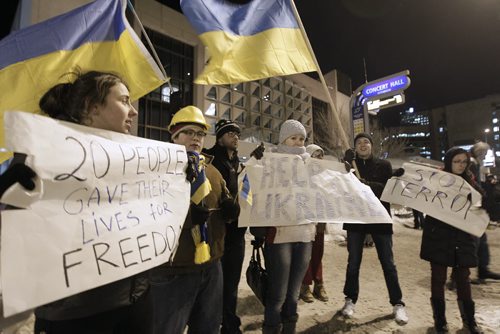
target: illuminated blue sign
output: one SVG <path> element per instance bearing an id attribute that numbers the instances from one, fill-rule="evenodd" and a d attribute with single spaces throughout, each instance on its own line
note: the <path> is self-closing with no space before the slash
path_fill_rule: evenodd
<path id="1" fill-rule="evenodd" d="M 380 81 L 370 84 L 363 88 L 362 93 L 363 97 L 372 97 L 396 91 L 400 91 L 404 90 L 409 87 L 410 83 L 409 77 L 405 75 L 399 75 Z"/>

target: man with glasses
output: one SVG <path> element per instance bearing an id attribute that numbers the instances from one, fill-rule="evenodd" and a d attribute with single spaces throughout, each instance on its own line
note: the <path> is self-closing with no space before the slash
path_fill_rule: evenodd
<path id="1" fill-rule="evenodd" d="M 223 294 L 223 315 L 221 333 L 228 334 L 241 333 L 240 327 L 241 323 L 240 318 L 236 315 L 237 295 L 239 283 L 245 251 L 245 241 L 244 236 L 247 228 L 239 228 L 237 219 L 226 221 L 226 232 L 224 250 L 224 254 L 222 259 L 223 279 L 224 283 Z M 216 142 L 213 147 L 203 152 L 214 157 L 212 163 L 219 171 L 222 175 L 224 179 L 232 197 L 237 201 L 238 185 L 238 175 L 241 167 L 238 156 L 238 147 L 241 130 L 239 126 L 231 120 L 221 119 L 215 124 Z"/>
<path id="2" fill-rule="evenodd" d="M 150 288 L 147 297 L 147 315 L 148 319 L 144 319 L 145 327 L 140 333 L 184 333 L 186 325 L 189 326 L 189 333 L 208 334 L 219 334 L 222 315 L 222 298 L 223 280 L 221 262 L 226 221 L 237 218 L 239 211 L 234 202 L 219 171 L 211 163 L 211 157 L 201 154 L 205 138 L 209 127 L 200 109 L 193 106 L 188 106 L 179 110 L 174 116 L 168 128 L 172 138 L 172 142 L 184 146 L 187 152 L 188 166 L 186 172 L 188 180 L 191 184 L 191 196 L 190 207 L 179 238 L 178 248 L 172 260 L 149 271 Z M 206 184 L 202 196 L 198 197 L 198 190 Z"/>

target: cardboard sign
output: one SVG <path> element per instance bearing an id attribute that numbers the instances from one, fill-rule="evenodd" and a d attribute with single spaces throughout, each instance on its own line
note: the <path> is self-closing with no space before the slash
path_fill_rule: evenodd
<path id="1" fill-rule="evenodd" d="M 59 121 L 46 117 L 20 112 L 7 112 L 5 119 L 8 147 L 13 151 L 28 154 L 26 164 L 36 171 L 38 177 L 36 190 L 28 193 L 19 185 L 14 186 L 2 197 L 2 202 L 26 209 L 2 211 L 1 252 L 1 264 L 4 310 L 6 316 L 121 279 L 167 262 L 175 253 L 182 226 L 188 211 L 190 189 L 184 173 L 187 157 L 183 146 L 165 143 Z"/>
<path id="2" fill-rule="evenodd" d="M 303 224 L 314 222 L 339 223 L 392 223 L 390 216 L 368 186 L 364 185 L 351 173 L 346 173 L 344 165 L 334 161 L 322 160 L 310 158 L 305 161 L 299 156 L 275 153 L 266 153 L 261 160 L 250 159 L 245 168 L 245 174 L 239 176 L 242 184 L 246 176 L 245 184 L 241 188 L 239 199 L 241 207 L 239 226 L 281 226 Z"/>
<path id="3" fill-rule="evenodd" d="M 406 163 L 402 165 L 405 170 L 404 176 L 391 178 L 384 189 L 382 196 L 382 200 L 410 207 L 423 212 L 452 226 L 478 237 L 483 234 L 489 222 L 489 216 L 481 207 L 481 194 L 477 191 L 460 176 L 424 166 Z"/>

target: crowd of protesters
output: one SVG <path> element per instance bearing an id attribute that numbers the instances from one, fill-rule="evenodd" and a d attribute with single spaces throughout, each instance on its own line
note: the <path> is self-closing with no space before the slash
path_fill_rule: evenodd
<path id="1" fill-rule="evenodd" d="M 191 202 L 180 236 L 177 252 L 171 261 L 148 271 L 36 308 L 35 333 L 183 333 L 187 327 L 189 333 L 241 333 L 241 322 L 237 312 L 238 290 L 245 251 L 245 228 L 239 227 L 238 176 L 244 168 L 237 153 L 241 130 L 237 123 L 222 118 L 215 126 L 216 141 L 212 148 L 204 149 L 204 141 L 210 127 L 200 110 L 194 106 L 186 106 L 175 113 L 168 128 L 173 143 L 183 145 L 187 152 L 186 180 L 193 185 L 197 177 L 205 176 L 211 186 L 206 196 L 199 202 Z M 299 315 L 298 306 L 299 297 L 308 302 L 329 300 L 322 278 L 325 223 L 317 222 L 309 224 L 252 228 L 251 232 L 255 237 L 255 247 L 264 246 L 265 262 L 268 275 L 268 287 L 265 302 L 263 333 L 295 333 Z M 444 296 L 447 266 L 453 268 L 453 278 L 457 288 L 458 302 L 464 325 L 471 333 L 479 333 L 469 282 L 470 268 L 479 266 L 478 279 L 500 279 L 498 275 L 488 269 L 489 258 L 486 233 L 479 239 L 428 215 L 423 219 L 419 216 L 416 228 L 424 228 L 420 256 L 431 264 L 431 305 L 434 317 L 435 330 L 440 333 L 447 332 Z M 127 84 L 116 74 L 92 71 L 75 74 L 75 81 L 53 87 L 40 99 L 40 109 L 50 117 L 91 127 L 129 134 L 132 120 L 139 114 L 131 104 Z M 391 224 L 343 224 L 347 234 L 348 261 L 344 287 L 345 303 L 341 310 L 342 315 L 349 318 L 353 316 L 360 292 L 359 274 L 366 235 L 371 235 L 383 272 L 394 319 L 399 325 L 409 322 L 393 254 L 393 230 Z M 395 175 L 401 176 L 405 170 L 399 169 L 394 174 L 390 162 L 376 158 L 372 153 L 373 139 L 368 133 L 362 133 L 355 136 L 353 149 L 347 150 L 343 159 L 363 183 L 367 185 L 379 199 L 388 180 Z M 482 180 L 478 165 L 484 157 L 476 145 L 471 155 L 462 149 L 452 148 L 446 154 L 444 171 L 458 175 L 484 195 L 485 207 L 496 207 L 492 198 L 492 181 Z M 302 160 L 323 158 L 323 148 L 313 144 L 306 147 L 306 128 L 297 120 L 287 120 L 281 125 L 278 145 L 272 152 L 299 156 Z M 0 195 L 16 182 L 28 190 L 34 189 L 35 172 L 24 164 L 25 156 L 17 153 L 8 170 L 0 176 Z M 265 154 L 262 144 L 251 153 L 252 158 L 261 159 Z M 207 248 L 201 247 L 194 237 L 196 233 L 206 236 Z M 389 203 L 382 202 L 389 212 Z"/>

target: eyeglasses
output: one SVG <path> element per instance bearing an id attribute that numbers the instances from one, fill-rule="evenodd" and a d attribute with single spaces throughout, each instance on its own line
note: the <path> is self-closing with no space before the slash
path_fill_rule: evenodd
<path id="1" fill-rule="evenodd" d="M 188 130 L 184 130 L 180 132 L 183 133 L 187 136 L 192 138 L 197 137 L 203 138 L 207 136 L 207 133 L 203 131 L 196 131 L 189 129 Z"/>
<path id="2" fill-rule="evenodd" d="M 452 163 L 457 164 L 466 164 L 469 162 L 466 160 L 455 160 L 453 161 L 452 162 Z"/>
<path id="3" fill-rule="evenodd" d="M 230 131 L 228 132 L 227 133 L 228 137 L 232 138 L 237 137 L 239 138 L 240 136 L 240 134 L 236 132 Z"/>

